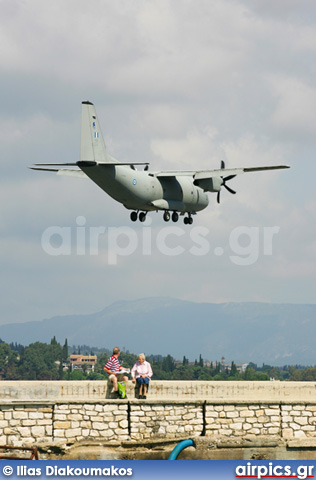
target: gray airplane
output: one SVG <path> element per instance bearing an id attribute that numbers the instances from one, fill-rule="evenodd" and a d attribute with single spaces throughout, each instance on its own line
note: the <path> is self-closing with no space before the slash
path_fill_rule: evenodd
<path id="1" fill-rule="evenodd" d="M 226 169 L 223 160 L 220 169 L 210 170 L 182 171 L 165 171 L 149 172 L 149 163 L 137 162 L 120 163 L 109 155 L 106 150 L 101 130 L 94 105 L 87 100 L 82 103 L 80 160 L 76 163 L 44 164 L 35 164 L 32 169 L 54 172 L 61 175 L 89 178 L 114 199 L 124 205 L 127 209 L 132 210 L 130 217 L 134 223 L 137 219 L 144 223 L 148 211 L 162 211 L 164 220 L 168 222 L 171 217 L 173 222 L 178 222 L 179 214 L 184 216 L 184 224 L 193 224 L 192 215 L 206 208 L 209 202 L 207 192 L 217 192 L 217 202 L 220 203 L 220 193 L 222 186 L 231 193 L 236 194 L 226 183 L 241 173 L 288 168 L 290 167 L 286 165 Z M 135 165 L 144 165 L 143 171 L 136 170 Z"/>

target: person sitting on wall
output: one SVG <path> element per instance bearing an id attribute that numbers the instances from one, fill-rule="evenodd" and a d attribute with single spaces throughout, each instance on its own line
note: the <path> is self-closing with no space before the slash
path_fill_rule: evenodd
<path id="1" fill-rule="evenodd" d="M 138 361 L 134 365 L 131 371 L 132 381 L 133 383 L 137 383 L 139 387 L 139 399 L 145 399 L 147 398 L 146 394 L 148 391 L 149 386 L 149 382 L 153 374 L 152 369 L 150 363 L 145 360 L 145 355 L 142 353 L 138 355 Z"/>
<path id="2" fill-rule="evenodd" d="M 120 354 L 120 350 L 118 346 L 113 348 L 113 353 L 104 367 L 104 369 L 109 376 L 109 380 L 111 381 L 113 385 L 114 393 L 117 398 L 121 398 L 118 391 L 118 382 L 125 381 L 126 386 L 127 388 L 128 378 L 124 373 L 120 373 L 123 369 L 125 373 L 125 371 L 118 361 L 118 358 Z"/>

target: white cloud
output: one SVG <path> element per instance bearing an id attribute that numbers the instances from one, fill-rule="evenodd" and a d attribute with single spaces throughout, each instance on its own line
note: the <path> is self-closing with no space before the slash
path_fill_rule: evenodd
<path id="1" fill-rule="evenodd" d="M 315 136 L 316 130 L 316 89 L 314 85 L 310 85 L 295 78 L 287 77 L 277 75 L 271 76 L 270 81 L 272 93 L 276 98 L 276 107 L 272 117 L 272 121 L 274 126 L 281 129 L 286 130 L 292 134 L 298 134 L 304 137 Z"/>

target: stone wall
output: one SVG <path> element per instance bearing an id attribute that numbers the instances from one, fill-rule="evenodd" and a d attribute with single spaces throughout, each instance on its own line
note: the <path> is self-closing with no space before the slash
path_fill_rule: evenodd
<path id="1" fill-rule="evenodd" d="M 103 400 L 98 402 L 94 401 L 50 402 L 1 402 L 0 407 L 0 444 L 5 445 L 23 446 L 47 444 L 71 444 L 86 439 L 102 441 L 118 441 L 169 438 L 185 438 L 203 436 L 217 438 L 242 438 L 271 437 L 282 440 L 316 438 L 316 403 L 296 402 L 283 402 L 273 403 L 261 401 L 257 403 L 220 401 L 169 401 Z"/>
<path id="2" fill-rule="evenodd" d="M 153 380 L 150 384 L 149 398 L 153 400 L 205 400 L 209 401 L 220 400 L 229 400 L 233 403 L 237 401 L 251 401 L 255 403 L 260 400 L 272 403 L 282 401 L 303 401 L 316 404 L 316 390 L 314 382 L 244 381 L 157 381 Z M 0 400 L 33 401 L 45 400 L 54 402 L 78 400 L 105 400 L 107 392 L 107 381 L 0 381 Z M 128 399 L 134 399 L 134 388 L 130 381 L 128 388 Z"/>

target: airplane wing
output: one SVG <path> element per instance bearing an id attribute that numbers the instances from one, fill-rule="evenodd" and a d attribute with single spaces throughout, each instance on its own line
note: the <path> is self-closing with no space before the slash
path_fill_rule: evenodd
<path id="1" fill-rule="evenodd" d="M 161 171 L 152 174 L 158 178 L 172 177 L 181 176 L 189 176 L 194 178 L 194 180 L 198 180 L 207 179 L 215 177 L 219 177 L 235 175 L 234 176 L 244 173 L 259 171 L 272 170 L 290 168 L 290 166 L 286 165 L 275 165 L 277 166 L 272 166 L 250 167 L 240 168 L 226 169 L 226 168 L 211 170 L 187 171 Z"/>

